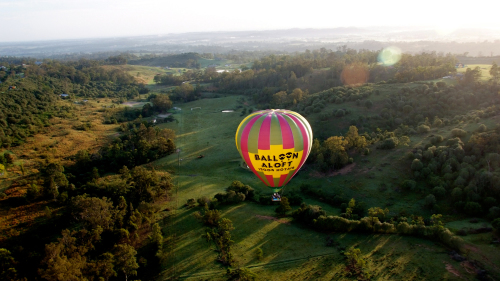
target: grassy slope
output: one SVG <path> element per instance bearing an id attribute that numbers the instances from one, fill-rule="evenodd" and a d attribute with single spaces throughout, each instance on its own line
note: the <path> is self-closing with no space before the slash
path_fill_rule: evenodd
<path id="1" fill-rule="evenodd" d="M 467 68 L 473 69 L 477 67 L 480 67 L 482 74 L 481 80 L 485 80 L 483 81 L 490 80 L 491 76 L 489 72 L 491 68 L 492 65 L 490 64 L 467 64 L 467 67 L 463 68 L 458 68 L 457 71 L 459 73 L 465 73 Z"/>
<path id="2" fill-rule="evenodd" d="M 126 72 L 134 77 L 140 83 L 151 85 L 155 84 L 154 83 L 153 79 L 156 74 L 172 74 L 177 75 L 181 72 L 185 72 L 187 70 L 183 68 L 174 68 L 166 69 L 159 67 L 150 66 L 134 65 L 107 65 L 103 68 L 110 69 L 120 69 Z M 139 75 L 136 74 L 139 73 Z"/>
<path id="3" fill-rule="evenodd" d="M 239 123 L 243 118 L 239 112 L 221 113 L 225 109 L 236 109 L 238 96 L 231 96 L 223 98 L 202 100 L 180 105 L 182 112 L 174 115 L 180 121 L 161 125 L 176 130 L 178 137 L 176 142 L 181 151 L 181 166 L 177 168 L 177 155 L 171 155 L 155 162 L 155 166 L 175 172 L 179 187 L 176 198 L 169 207 L 175 209 L 176 215 L 172 226 L 166 226 L 165 231 L 178 235 L 178 242 L 175 249 L 175 256 L 165 264 L 164 277 L 170 276 L 175 268 L 176 275 L 209 278 L 217 278 L 223 268 L 214 261 L 216 254 L 202 238 L 203 228 L 193 217 L 193 211 L 182 207 L 187 199 L 213 195 L 224 190 L 233 180 L 239 180 L 254 187 L 260 193 L 270 192 L 253 174 L 240 167 L 240 158 L 234 143 L 234 134 Z M 235 254 L 241 266 L 252 266 L 263 263 L 281 262 L 275 266 L 269 265 L 254 267 L 265 279 L 281 280 L 303 280 L 305 275 L 320 272 L 315 278 L 338 279 L 342 270 L 342 258 L 338 252 L 323 245 L 327 234 L 314 232 L 296 225 L 260 218 L 256 216 L 274 216 L 274 206 L 263 206 L 252 203 L 245 203 L 240 205 L 223 208 L 224 215 L 233 221 L 235 228 L 233 235 L 235 243 Z M 410 148 L 404 147 L 389 151 L 376 150 L 367 157 L 355 155 L 355 166 L 349 174 L 325 177 L 306 170 L 299 173 L 284 190 L 298 189 L 302 182 L 322 187 L 326 191 L 342 193 L 348 198 L 352 197 L 367 203 L 368 207 L 378 206 L 387 207 L 395 214 L 403 210 L 410 214 L 419 214 L 427 217 L 432 214 L 423 208 L 423 200 L 427 194 L 408 194 L 400 192 L 397 187 L 402 178 L 406 177 L 410 167 L 401 164 L 400 160 Z M 346 234 L 334 236 L 346 247 L 359 243 L 365 255 L 377 248 L 379 253 L 370 255 L 369 263 L 380 280 L 421 278 L 425 280 L 454 279 L 455 275 L 448 272 L 445 267 L 448 263 L 463 276 L 469 276 L 461 266 L 444 254 L 445 249 L 425 240 L 395 236 L 382 236 Z M 384 85 L 379 88 L 381 95 L 369 97 L 375 102 L 374 108 L 368 110 L 351 103 L 327 106 L 353 109 L 353 114 L 374 114 L 377 106 L 377 101 L 394 92 L 391 85 Z M 345 119 L 353 117 L 347 116 L 336 123 L 323 126 L 317 122 L 317 115 L 307 116 L 315 131 L 320 127 L 333 135 L 345 131 L 348 125 Z M 429 135 L 438 133 L 448 138 L 450 128 L 433 128 L 429 134 L 413 136 L 411 146 L 426 142 Z M 478 258 L 488 250 L 487 241 L 476 241 L 476 235 L 468 235 L 467 240 L 476 243 Z M 324 203 L 305 198 L 307 203 L 320 205 L 331 215 L 339 214 L 339 210 Z M 266 255 L 261 263 L 253 258 L 253 250 L 260 246 Z M 382 181 L 390 187 L 383 194 L 376 189 Z M 473 131 L 479 124 L 461 124 L 466 131 Z M 497 120 L 480 120 L 488 126 L 493 125 Z M 322 254 L 332 254 L 323 258 L 307 258 Z M 280 263 L 291 259 L 301 259 L 288 263 Z M 202 160 L 195 157 L 201 154 L 206 155 Z M 485 265 L 490 271 L 493 266 Z M 206 272 L 217 271 L 212 275 Z M 202 108 L 191 111 L 195 107 Z M 455 219 L 447 216 L 447 220 Z M 493 260 L 499 260 L 494 255 Z"/>

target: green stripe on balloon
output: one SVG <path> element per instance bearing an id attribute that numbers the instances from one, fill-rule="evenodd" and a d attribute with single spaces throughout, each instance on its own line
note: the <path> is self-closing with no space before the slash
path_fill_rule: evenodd
<path id="1" fill-rule="evenodd" d="M 272 113 L 271 122 L 271 127 L 270 144 L 273 145 L 281 145 L 283 144 L 282 135 L 278 118 L 276 112 L 274 112 Z"/>
<path id="2" fill-rule="evenodd" d="M 250 130 L 249 136 L 247 140 L 242 140 L 248 142 L 248 152 L 255 153 L 253 154 L 258 154 L 258 144 L 260 127 L 265 119 L 266 115 L 264 115 L 260 114 L 253 118 L 257 118 L 259 119 L 255 122 Z"/>
<path id="3" fill-rule="evenodd" d="M 252 120 L 255 115 L 260 114 L 256 112 L 245 117 L 239 127 L 236 136 L 236 145 L 239 151 L 240 149 L 241 151 L 241 140 L 244 129 L 248 123 Z M 241 156 L 241 152 L 240 150 L 240 154 Z"/>
<path id="4" fill-rule="evenodd" d="M 298 152 L 303 150 L 303 136 L 302 136 L 299 128 L 295 122 L 288 116 L 284 114 L 281 116 L 285 118 L 285 119 L 288 123 L 291 129 L 293 135 L 294 141 L 294 151 Z"/>

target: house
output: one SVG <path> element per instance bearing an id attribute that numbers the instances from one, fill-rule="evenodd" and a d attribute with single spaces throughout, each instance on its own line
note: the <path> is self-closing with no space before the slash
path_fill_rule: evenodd
<path id="1" fill-rule="evenodd" d="M 62 98 L 66 98 L 70 96 L 67 94 L 60 94 L 59 96 Z"/>
<path id="2" fill-rule="evenodd" d="M 38 66 L 42 64 L 42 62 L 41 61 L 37 61 L 34 63 Z"/>
<path id="3" fill-rule="evenodd" d="M 455 66 L 455 68 L 464 68 L 464 64 L 462 63 L 457 63 Z"/>

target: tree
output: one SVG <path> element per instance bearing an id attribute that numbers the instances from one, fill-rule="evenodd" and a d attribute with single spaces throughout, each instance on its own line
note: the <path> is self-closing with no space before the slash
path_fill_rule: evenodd
<path id="1" fill-rule="evenodd" d="M 373 207 L 368 209 L 368 214 L 371 219 L 372 225 L 373 226 L 377 221 L 384 220 L 386 215 L 390 212 L 389 211 L 386 207 L 386 209 L 379 208 L 381 207 Z"/>
<path id="2" fill-rule="evenodd" d="M 118 271 L 122 272 L 125 276 L 125 280 L 128 280 L 128 275 L 137 275 L 137 271 L 136 271 L 139 267 L 135 257 L 137 253 L 135 249 L 131 246 L 127 244 L 118 244 L 114 246 L 114 259 L 115 267 Z"/>
<path id="3" fill-rule="evenodd" d="M 87 265 L 87 261 L 84 255 L 88 252 L 88 247 L 81 246 L 77 245 L 77 238 L 73 237 L 74 232 L 72 233 L 67 229 L 62 231 L 62 237 L 58 238 L 58 242 L 52 243 L 45 246 L 45 256 L 41 263 L 45 268 L 39 269 L 39 273 L 42 278 L 52 281 L 81 280 L 85 280 L 83 270 Z"/>
<path id="4" fill-rule="evenodd" d="M 6 249 L 2 248 L 0 248 L 0 276 L 6 280 L 16 280 L 17 274 L 17 272 L 15 268 L 16 262 L 14 258 L 12 256 L 10 251 Z"/>
<path id="5" fill-rule="evenodd" d="M 75 198 L 73 202 L 74 208 L 73 214 L 74 218 L 78 220 L 83 222 L 88 229 L 93 229 L 99 226 L 105 229 L 109 229 L 113 227 L 114 219 L 116 211 L 111 200 L 105 197 L 101 199 L 96 197 L 87 197 L 80 195 Z"/>
<path id="6" fill-rule="evenodd" d="M 346 151 L 348 144 L 347 140 L 345 140 L 343 136 L 333 136 L 329 138 L 324 142 L 324 147 L 325 147 L 330 156 L 329 161 L 330 165 L 337 169 L 345 166 L 348 162 L 349 157 Z"/>
<path id="7" fill-rule="evenodd" d="M 282 216 L 286 215 L 286 212 L 290 211 L 293 208 L 291 208 L 289 203 L 288 198 L 284 197 L 282 197 L 280 203 L 280 204 L 275 210 L 275 212 Z"/>
<path id="8" fill-rule="evenodd" d="M 425 199 L 425 205 L 430 208 L 432 209 L 435 205 L 436 203 L 436 199 L 434 195 L 433 194 L 429 194 Z"/>
<path id="9" fill-rule="evenodd" d="M 353 210 L 354 209 L 356 204 L 355 203 L 355 199 L 353 198 L 349 201 L 348 206 L 346 209 L 345 216 L 347 218 L 351 218 Z"/>
<path id="10" fill-rule="evenodd" d="M 346 258 L 346 271 L 349 275 L 353 275 L 358 276 L 362 279 L 357 279 L 360 280 L 369 280 L 370 278 L 369 274 L 365 272 L 364 273 L 364 269 L 366 262 L 362 256 L 361 254 L 361 250 L 353 247 L 349 249 L 344 253 L 344 254 Z"/>
<path id="11" fill-rule="evenodd" d="M 155 223 L 152 228 L 151 241 L 155 244 L 157 249 L 156 255 L 159 259 L 162 255 L 163 247 L 163 236 L 161 230 L 161 229 L 158 223 Z"/>
<path id="12" fill-rule="evenodd" d="M 227 271 L 228 281 L 252 281 L 257 279 L 258 275 L 255 273 L 246 268 L 237 268 L 239 269 L 232 270 L 228 269 Z"/>
<path id="13" fill-rule="evenodd" d="M 498 80 L 498 79 L 500 76 L 500 71 L 498 66 L 495 61 L 494 63 L 493 61 L 492 66 L 489 72 L 491 76 L 492 76 L 494 80 Z"/>
<path id="14" fill-rule="evenodd" d="M 157 94 L 155 98 L 151 100 L 153 107 L 154 110 L 162 112 L 166 111 L 172 107 L 172 102 L 167 94 Z"/>
<path id="15" fill-rule="evenodd" d="M 354 148 L 360 150 L 367 146 L 367 142 L 365 137 L 363 136 L 359 136 L 357 127 L 355 126 L 350 126 L 348 131 L 346 135 L 346 141 L 348 142 L 347 147 L 348 148 Z"/>

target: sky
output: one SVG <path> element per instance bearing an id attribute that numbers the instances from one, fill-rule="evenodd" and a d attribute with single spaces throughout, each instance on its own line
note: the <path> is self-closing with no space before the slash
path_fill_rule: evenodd
<path id="1" fill-rule="evenodd" d="M 206 0 L 173 1 L 163 0 L 6 0 L 0 0 L 0 42 L 33 41 L 63 39 L 96 38 L 147 35 L 161 35 L 172 33 L 218 31 L 261 30 L 300 28 L 368 27 L 373 26 L 433 26 L 440 30 L 447 31 L 462 27 L 496 27 L 500 25 L 495 22 L 500 5 L 493 1 L 466 2 L 438 0 L 400 1 L 387 0 L 327 1 L 293 1 L 259 0 L 246 1 Z"/>

